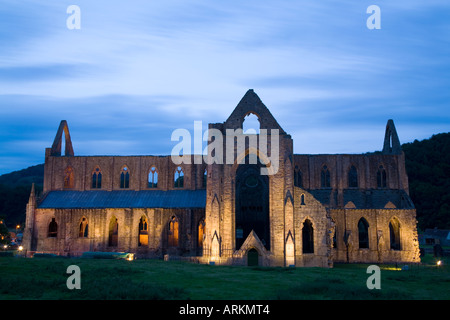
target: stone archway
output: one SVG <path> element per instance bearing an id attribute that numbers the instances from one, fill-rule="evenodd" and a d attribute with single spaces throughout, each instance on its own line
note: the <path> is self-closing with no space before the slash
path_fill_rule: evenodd
<path id="1" fill-rule="evenodd" d="M 269 180 L 268 176 L 260 174 L 260 169 L 262 165 L 260 161 L 256 164 L 249 164 L 249 156 L 247 155 L 244 164 L 239 165 L 236 175 L 235 227 L 236 250 L 239 250 L 246 239 L 252 230 L 257 234 L 263 245 L 267 250 L 270 250 L 270 236 L 269 193 Z"/>

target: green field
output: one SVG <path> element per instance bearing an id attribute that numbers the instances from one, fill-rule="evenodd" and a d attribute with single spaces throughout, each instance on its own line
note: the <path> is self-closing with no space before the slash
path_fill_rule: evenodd
<path id="1" fill-rule="evenodd" d="M 367 278 L 371 275 L 366 273 L 368 265 L 345 264 L 337 265 L 331 269 L 311 268 L 246 267 L 201 265 L 177 261 L 147 260 L 136 260 L 132 261 L 105 259 L 34 258 L 0 257 L 0 299 L 18 299 L 47 300 L 60 299 L 69 300 L 76 299 L 99 300 L 136 299 L 181 300 L 285 300 L 298 299 L 369 300 L 373 299 L 394 300 L 410 299 L 431 300 L 450 300 L 450 258 L 443 258 L 444 264 L 438 268 L 435 264 L 435 258 L 430 256 L 420 265 L 409 266 L 409 270 L 399 270 L 393 266 L 381 265 L 381 289 L 369 290 L 366 285 Z M 69 276 L 66 269 L 70 265 L 78 265 L 81 271 L 81 289 L 68 290 L 66 283 Z"/>

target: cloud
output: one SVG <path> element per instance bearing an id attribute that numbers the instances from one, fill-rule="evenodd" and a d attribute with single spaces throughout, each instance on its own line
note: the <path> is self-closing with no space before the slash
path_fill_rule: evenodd
<path id="1" fill-rule="evenodd" d="M 68 30 L 66 24 L 68 3 L 32 0 L 24 1 L 3 0 L 0 14 L 0 149 L 16 142 L 25 151 L 16 158 L 41 159 L 44 148 L 51 144 L 60 120 L 68 120 L 74 142 L 74 148 L 83 154 L 108 153 L 165 154 L 170 152 L 170 133 L 175 128 L 191 128 L 194 120 L 202 120 L 204 124 L 224 121 L 248 89 L 254 89 L 284 129 L 293 136 L 296 152 L 338 152 L 366 152 L 378 147 L 379 126 L 384 127 L 387 119 L 392 118 L 400 125 L 399 136 L 410 139 L 448 130 L 450 121 L 449 100 L 450 70 L 450 23 L 446 16 L 450 5 L 441 1 L 381 1 L 382 29 L 371 31 L 366 28 L 367 9 L 371 1 L 239 1 L 183 0 L 116 2 L 78 0 L 77 4 L 81 9 L 81 30 Z M 356 136 L 359 142 L 351 142 Z"/>

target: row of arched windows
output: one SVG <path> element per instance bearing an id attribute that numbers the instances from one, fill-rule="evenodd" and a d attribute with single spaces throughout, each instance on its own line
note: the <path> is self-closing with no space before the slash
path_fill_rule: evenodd
<path id="1" fill-rule="evenodd" d="M 369 224 L 366 219 L 362 217 L 359 220 L 357 225 L 358 231 L 358 249 L 368 249 L 370 245 L 369 234 Z M 389 232 L 390 250 L 401 250 L 400 239 L 400 224 L 397 218 L 392 218 L 389 224 Z M 333 247 L 337 249 L 336 232 L 335 232 L 333 240 Z"/>
<path id="2" fill-rule="evenodd" d="M 179 244 L 179 219 L 173 215 L 168 223 L 167 242 L 169 247 L 177 247 Z M 149 225 L 146 217 L 142 216 L 139 221 L 138 228 L 138 246 L 148 246 L 149 242 Z M 117 248 L 118 244 L 119 225 L 117 217 L 111 217 L 108 227 L 108 246 Z M 89 226 L 87 218 L 83 216 L 79 224 L 78 233 L 79 238 L 89 238 Z M 56 238 L 58 234 L 58 225 L 54 217 L 48 225 L 48 238 Z M 202 218 L 198 225 L 198 240 L 197 244 L 200 249 L 203 245 L 203 236 L 205 232 L 205 222 Z"/>
<path id="3" fill-rule="evenodd" d="M 321 169 L 320 184 L 321 188 L 331 188 L 331 184 L 330 171 L 326 164 Z M 348 171 L 348 188 L 358 188 L 359 184 L 358 183 L 358 172 L 355 166 L 351 165 Z M 377 188 L 387 188 L 387 180 L 386 171 L 381 164 L 378 168 L 376 175 L 377 175 Z M 298 187 L 303 188 L 303 176 L 301 171 L 298 166 L 295 166 L 294 173 L 294 186 Z"/>
<path id="4" fill-rule="evenodd" d="M 302 226 L 302 242 L 303 246 L 302 253 L 314 253 L 314 229 L 311 221 L 306 219 Z M 362 217 L 358 222 L 358 249 L 368 249 L 370 244 L 369 237 L 369 224 L 366 219 Z M 390 250 L 401 250 L 400 239 L 400 222 L 394 217 L 389 223 L 389 228 Z M 167 242 L 169 247 L 177 247 L 179 244 L 179 219 L 173 215 L 168 224 Z M 141 216 L 138 227 L 139 232 L 138 246 L 147 246 L 149 242 L 148 222 L 146 216 Z M 118 239 L 119 225 L 116 217 L 112 217 L 109 224 L 108 235 L 108 246 L 113 247 L 118 247 Z M 89 235 L 88 220 L 84 217 L 80 220 L 78 238 L 87 238 Z M 203 247 L 203 237 L 205 230 L 205 222 L 203 218 L 198 225 L 198 248 Z M 58 233 L 58 225 L 53 217 L 48 227 L 48 237 L 56 238 Z M 337 249 L 336 232 L 333 239 L 333 247 Z"/>
<path id="5" fill-rule="evenodd" d="M 120 181 L 119 185 L 121 189 L 128 189 L 130 186 L 130 177 L 131 173 L 129 168 L 127 166 L 123 166 L 120 172 L 120 176 L 119 177 Z M 102 172 L 99 166 L 97 166 L 92 173 L 91 189 L 102 189 Z M 174 171 L 173 188 L 184 188 L 184 172 L 182 167 L 178 166 Z M 72 167 L 68 166 L 64 173 L 64 189 L 70 189 L 74 188 L 74 171 Z M 147 188 L 158 188 L 158 171 L 156 167 L 152 166 L 149 171 L 148 176 L 148 181 Z M 203 174 L 202 181 L 202 187 L 206 189 L 207 177 L 207 170 L 205 169 Z"/>

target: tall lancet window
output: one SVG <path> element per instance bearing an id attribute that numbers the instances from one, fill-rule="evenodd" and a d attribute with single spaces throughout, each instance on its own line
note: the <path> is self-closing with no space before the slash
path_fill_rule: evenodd
<path id="1" fill-rule="evenodd" d="M 80 223 L 79 228 L 79 237 L 82 238 L 87 238 L 88 236 L 88 222 L 86 218 L 84 217 L 83 217 Z"/>
<path id="2" fill-rule="evenodd" d="M 207 170 L 206 167 L 203 173 L 202 183 L 202 187 L 205 188 L 207 187 Z"/>
<path id="3" fill-rule="evenodd" d="M 178 246 L 179 232 L 179 223 L 177 217 L 173 216 L 170 221 L 169 223 L 168 238 L 168 246 L 171 247 L 176 247 Z"/>
<path id="4" fill-rule="evenodd" d="M 303 188 L 303 180 L 302 173 L 298 166 L 295 166 L 294 173 L 294 186 L 298 187 Z"/>
<path id="5" fill-rule="evenodd" d="M 327 166 L 325 165 L 324 165 L 321 172 L 321 188 L 330 188 L 331 186 L 330 172 Z"/>
<path id="6" fill-rule="evenodd" d="M 358 228 L 359 244 L 359 248 L 361 249 L 365 249 L 369 248 L 369 232 L 368 234 L 369 225 L 367 221 L 363 218 L 361 218 L 358 223 Z"/>
<path id="7" fill-rule="evenodd" d="M 348 175 L 348 184 L 349 188 L 357 188 L 358 186 L 358 175 L 356 167 L 352 165 L 349 170 Z"/>
<path id="8" fill-rule="evenodd" d="M 112 247 L 117 247 L 118 245 L 118 222 L 117 218 L 113 217 L 112 217 L 109 224 L 109 232 L 108 245 Z"/>
<path id="9" fill-rule="evenodd" d="M 387 186 L 387 180 L 386 171 L 382 165 L 380 165 L 377 172 L 377 187 L 380 188 L 386 188 Z"/>
<path id="10" fill-rule="evenodd" d="M 311 221 L 307 219 L 303 224 L 302 232 L 303 252 L 304 253 L 314 253 L 314 236 L 313 227 Z"/>

